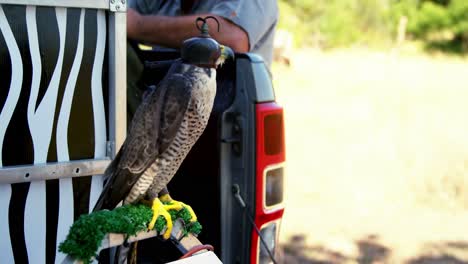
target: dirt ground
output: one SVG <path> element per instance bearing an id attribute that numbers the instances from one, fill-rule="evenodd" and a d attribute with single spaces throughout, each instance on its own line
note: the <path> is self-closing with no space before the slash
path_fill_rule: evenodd
<path id="1" fill-rule="evenodd" d="M 468 263 L 468 60 L 464 59 L 421 55 L 400 55 L 367 51 L 342 51 L 323 53 L 312 50 L 302 50 L 293 55 L 291 67 L 273 65 L 274 83 L 278 100 L 285 108 L 287 152 L 287 166 L 285 200 L 286 211 L 282 224 L 280 238 L 281 249 L 278 257 L 282 263 L 398 263 L 421 264 L 444 263 Z"/>

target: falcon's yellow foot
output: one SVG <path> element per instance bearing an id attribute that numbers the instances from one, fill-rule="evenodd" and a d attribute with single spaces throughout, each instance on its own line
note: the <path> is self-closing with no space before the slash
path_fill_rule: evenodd
<path id="1" fill-rule="evenodd" d="M 190 222 L 192 223 L 197 221 L 197 217 L 194 212 L 191 206 L 187 205 L 184 203 L 179 201 L 173 200 L 169 194 L 166 194 L 159 197 L 159 198 L 164 204 L 164 206 L 167 211 L 171 210 L 175 210 L 179 211 L 185 207 L 188 211 L 189 212 L 191 217 Z"/>
<path id="2" fill-rule="evenodd" d="M 169 239 L 171 234 L 173 225 L 171 217 L 167 210 L 165 209 L 165 205 L 162 203 L 160 199 L 156 198 L 152 201 L 144 201 L 144 203 L 149 204 L 153 212 L 153 215 L 148 227 L 149 230 L 153 230 L 156 222 L 159 216 L 163 216 L 165 218 L 166 222 L 166 229 L 164 233 L 163 232 L 163 237 L 165 240 Z"/>

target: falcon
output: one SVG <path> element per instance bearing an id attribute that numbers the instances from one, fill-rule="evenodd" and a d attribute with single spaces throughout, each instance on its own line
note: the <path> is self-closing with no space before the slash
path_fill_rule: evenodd
<path id="1" fill-rule="evenodd" d="M 181 50 L 181 58 L 174 62 L 166 75 L 155 88 L 149 91 L 136 111 L 132 121 L 128 135 L 122 147 L 105 172 L 107 181 L 101 194 L 95 206 L 94 211 L 105 209 L 113 209 L 121 202 L 125 204 L 133 204 L 144 201 L 150 205 L 153 211 L 153 216 L 148 226 L 150 230 L 154 228 L 155 223 L 160 214 L 167 220 L 167 228 L 163 234 L 163 239 L 169 239 L 172 229 L 172 222 L 168 210 L 174 209 L 179 210 L 186 206 L 192 217 L 191 221 L 196 221 L 196 216 L 191 208 L 183 203 L 172 199 L 166 187 L 190 150 L 205 129 L 212 109 L 216 91 L 216 68 L 223 64 L 227 58 L 234 58 L 234 53 L 229 47 L 221 45 L 209 36 L 206 18 L 197 18 L 196 25 L 201 31 L 201 35 L 184 41 Z M 203 21 L 203 25 L 199 27 L 198 21 Z"/>

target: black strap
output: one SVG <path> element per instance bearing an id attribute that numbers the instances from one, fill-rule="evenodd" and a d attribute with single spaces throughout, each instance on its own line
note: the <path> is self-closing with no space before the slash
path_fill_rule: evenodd
<path id="1" fill-rule="evenodd" d="M 242 208 L 243 208 L 247 215 L 250 222 L 254 228 L 263 245 L 267 251 L 269 255 L 270 258 L 274 264 L 278 264 L 274 257 L 272 253 L 269 249 L 266 242 L 261 234 L 260 230 L 259 229 L 255 223 L 253 218 L 249 211 L 247 206 L 245 202 L 240 194 L 240 189 L 239 185 L 235 184 L 232 186 L 232 190 L 233 194 L 241 207 Z"/>

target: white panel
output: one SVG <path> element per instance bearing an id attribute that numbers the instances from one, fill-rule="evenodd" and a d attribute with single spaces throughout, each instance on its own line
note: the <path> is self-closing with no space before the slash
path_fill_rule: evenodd
<path id="1" fill-rule="evenodd" d="M 106 125 L 102 81 L 102 71 L 104 59 L 106 36 L 106 20 L 104 11 L 100 10 L 97 13 L 97 36 L 96 51 L 93 65 L 91 85 L 92 99 L 94 119 L 94 126 L 95 144 L 94 157 L 97 159 L 105 158 L 106 154 Z M 92 210 L 103 188 L 103 178 L 100 174 L 92 177 L 90 193 L 89 210 Z"/>
<path id="2" fill-rule="evenodd" d="M 167 263 L 169 264 L 222 264 L 222 263 L 219 259 L 213 252 L 209 251 L 207 252 L 198 254 L 191 257 L 180 260 L 179 260 Z"/>
<path id="3" fill-rule="evenodd" d="M 38 96 L 40 85 L 42 69 L 42 65 L 40 52 L 38 38 L 38 34 L 36 16 L 36 6 L 26 6 L 26 21 L 30 48 L 31 60 L 33 66 L 32 71 L 32 78 L 30 95 L 28 103 L 27 115 L 30 126 L 33 121 L 35 116 L 35 108 Z M 33 138 L 33 141 L 38 141 L 40 135 L 34 134 L 35 138 Z"/>
<path id="4" fill-rule="evenodd" d="M 57 136 L 56 140 L 57 144 L 57 156 L 59 162 L 69 161 L 68 136 L 68 125 L 72 106 L 74 91 L 82 63 L 84 40 L 84 22 L 85 10 L 81 8 L 79 27 L 77 48 L 74 60 L 67 82 L 58 119 L 57 128 Z M 74 204 L 72 178 L 59 179 L 59 212 L 57 232 L 56 259 L 56 263 L 61 263 L 66 256 L 66 255 L 58 251 L 58 245 L 65 239 L 69 229 L 73 222 Z"/>
<path id="5" fill-rule="evenodd" d="M 58 24 L 60 40 L 60 47 L 58 59 L 50 82 L 47 90 L 35 113 L 34 110 L 36 103 L 30 100 L 28 106 L 28 113 L 33 112 L 35 114 L 28 114 L 28 121 L 34 148 L 34 164 L 45 163 L 51 138 L 58 91 L 62 68 L 64 55 L 66 32 L 66 8 L 56 8 L 56 13 Z M 28 250 L 28 258 L 31 263 L 45 263 L 46 222 L 45 185 L 45 181 L 35 181 L 31 182 L 26 202 L 25 211 L 24 229 L 26 246 Z M 29 37 L 34 37 L 33 30 L 37 31 L 37 27 L 31 25 L 36 24 L 35 17 L 35 9 L 32 7 L 28 7 L 27 12 Z M 32 47 L 31 52 L 37 52 L 38 47 Z M 34 95 L 36 99 L 38 95 Z"/>
<path id="6" fill-rule="evenodd" d="M 0 29 L 5 41 L 10 54 L 12 74 L 9 90 L 6 101 L 0 114 L 0 167 L 2 167 L 2 152 L 4 137 L 20 95 L 23 75 L 22 58 L 18 47 L 1 5 L 0 6 Z M 0 240 L 0 249 L 2 262 L 7 263 L 14 263 L 14 261 L 10 239 L 8 219 L 8 211 L 11 194 L 11 185 L 0 185 L 0 233 L 5 238 Z"/>

